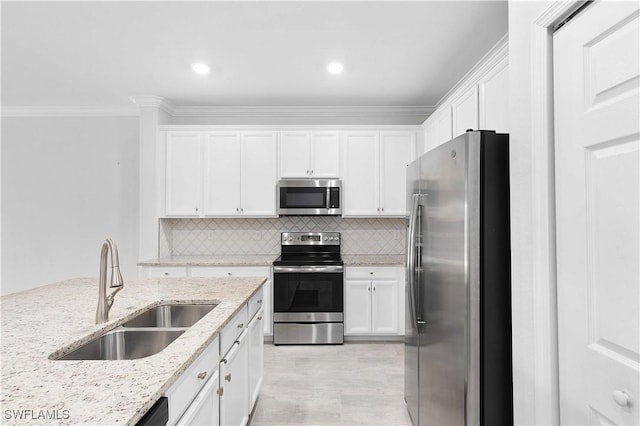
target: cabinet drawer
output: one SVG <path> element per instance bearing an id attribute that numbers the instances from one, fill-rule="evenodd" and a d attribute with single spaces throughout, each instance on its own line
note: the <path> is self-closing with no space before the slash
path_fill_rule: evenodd
<path id="1" fill-rule="evenodd" d="M 191 267 L 191 277 L 229 277 L 234 276 L 238 277 L 257 276 L 269 277 L 269 267 L 223 267 L 213 266 L 211 267 Z"/>
<path id="2" fill-rule="evenodd" d="M 219 339 L 217 336 L 215 339 L 181 375 L 179 379 L 171 386 L 166 395 L 169 399 L 169 420 L 168 424 L 172 425 L 176 423 L 203 387 L 218 368 L 219 352 Z"/>
<path id="3" fill-rule="evenodd" d="M 251 298 L 248 303 L 248 318 L 251 320 L 263 305 L 264 300 L 263 297 L 263 287 L 261 287 Z"/>
<path id="4" fill-rule="evenodd" d="M 347 267 L 345 273 L 345 278 L 348 279 L 396 279 L 396 267 Z"/>
<path id="5" fill-rule="evenodd" d="M 222 330 L 220 334 L 220 354 L 224 356 L 229 350 L 238 337 L 245 330 L 248 325 L 248 318 L 247 307 L 245 304 L 241 309 Z"/>
<path id="6" fill-rule="evenodd" d="M 187 267 L 148 267 L 147 277 L 152 278 L 157 278 L 170 277 L 174 278 L 187 277 Z"/>

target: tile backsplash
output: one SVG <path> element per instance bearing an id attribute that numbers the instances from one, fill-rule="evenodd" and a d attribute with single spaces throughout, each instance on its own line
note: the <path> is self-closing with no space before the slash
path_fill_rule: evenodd
<path id="1" fill-rule="evenodd" d="M 342 240 L 342 254 L 386 255 L 391 254 L 403 254 L 405 250 L 405 218 L 370 218 L 362 219 L 325 216 L 291 216 L 269 219 L 161 219 L 159 233 L 159 257 L 175 256 L 218 255 L 277 255 L 280 251 L 280 233 L 290 231 L 334 231 L 341 232 Z"/>

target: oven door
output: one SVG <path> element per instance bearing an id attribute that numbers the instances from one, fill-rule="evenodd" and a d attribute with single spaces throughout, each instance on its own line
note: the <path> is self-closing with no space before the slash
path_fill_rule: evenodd
<path id="1" fill-rule="evenodd" d="M 342 267 L 274 267 L 274 321 L 342 321 L 343 313 L 343 276 Z M 325 272 L 333 268 L 334 272 Z"/>

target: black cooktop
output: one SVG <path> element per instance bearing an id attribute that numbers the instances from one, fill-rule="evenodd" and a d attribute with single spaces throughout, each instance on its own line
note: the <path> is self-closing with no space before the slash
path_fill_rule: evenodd
<path id="1" fill-rule="evenodd" d="M 283 254 L 276 259 L 273 263 L 274 266 L 297 266 L 320 265 L 344 265 L 339 253 L 329 253 L 322 254 L 316 253 L 297 253 L 295 254 Z"/>
<path id="2" fill-rule="evenodd" d="M 289 232 L 281 234 L 281 256 L 276 259 L 273 263 L 274 266 L 311 266 L 315 265 L 334 266 L 342 266 L 343 262 L 340 255 L 340 234 L 336 232 L 316 233 Z"/>

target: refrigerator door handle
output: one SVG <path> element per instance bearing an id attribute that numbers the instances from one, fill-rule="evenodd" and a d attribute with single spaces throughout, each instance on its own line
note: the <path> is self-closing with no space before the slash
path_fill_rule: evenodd
<path id="1" fill-rule="evenodd" d="M 415 282 L 416 266 L 415 259 L 416 237 L 416 225 L 418 218 L 419 194 L 413 194 L 412 207 L 410 212 L 409 227 L 409 234 L 407 240 L 407 268 L 406 273 L 409 296 L 409 306 L 412 323 L 417 324 L 417 312 L 415 292 Z"/>

